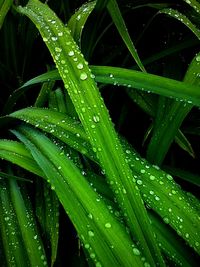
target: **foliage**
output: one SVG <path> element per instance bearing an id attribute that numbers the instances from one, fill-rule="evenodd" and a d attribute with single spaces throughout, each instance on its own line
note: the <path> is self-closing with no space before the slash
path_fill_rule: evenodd
<path id="1" fill-rule="evenodd" d="M 3 266 L 97 266 L 197 266 L 200 252 L 200 202 L 196 193 L 200 184 L 198 169 L 199 108 L 200 104 L 199 81 L 200 54 L 198 49 L 200 34 L 200 5 L 198 1 L 184 1 L 151 3 L 147 1 L 90 1 L 86 3 L 79 1 L 43 1 L 36 0 L 22 1 L 11 1 L 1 0 L 0 5 L 0 36 L 1 40 L 0 71 L 2 94 L 0 154 L 1 159 L 0 186 L 0 260 Z"/>

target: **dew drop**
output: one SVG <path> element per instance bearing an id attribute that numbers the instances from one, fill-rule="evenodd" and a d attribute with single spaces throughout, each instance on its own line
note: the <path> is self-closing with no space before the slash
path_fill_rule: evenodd
<path id="1" fill-rule="evenodd" d="M 170 223 L 169 222 L 169 218 L 165 217 L 163 219 L 166 224 Z"/>
<path id="2" fill-rule="evenodd" d="M 138 255 L 140 255 L 140 251 L 136 248 L 133 248 L 133 251 L 134 255 L 140 256 Z"/>
<path id="3" fill-rule="evenodd" d="M 88 76 L 87 75 L 84 71 L 82 74 L 81 72 L 80 79 L 82 80 L 86 80 Z"/>
<path id="4" fill-rule="evenodd" d="M 140 185 L 142 185 L 142 180 L 137 180 L 137 184 Z"/>
<path id="5" fill-rule="evenodd" d="M 87 242 L 87 245 L 86 243 L 84 247 L 87 249 L 91 248 L 90 247 L 90 246 Z"/>
<path id="6" fill-rule="evenodd" d="M 150 180 L 155 180 L 155 176 L 151 175 L 150 176 Z"/>
<path id="7" fill-rule="evenodd" d="M 57 47 L 55 47 L 55 51 L 57 52 L 61 52 L 63 50 L 61 48 Z"/>
<path id="8" fill-rule="evenodd" d="M 94 115 L 96 116 L 93 116 L 93 121 L 97 123 L 98 121 L 99 123 L 100 119 L 98 115 Z"/>
<path id="9" fill-rule="evenodd" d="M 107 228 L 111 228 L 111 224 L 110 223 L 106 223 L 105 226 Z"/>
<path id="10" fill-rule="evenodd" d="M 63 32 L 59 32 L 58 35 L 58 36 L 62 37 L 60 36 L 63 36 Z"/>
<path id="11" fill-rule="evenodd" d="M 94 236 L 94 232 L 90 230 L 89 232 L 88 230 L 88 234 L 91 238 L 92 237 Z"/>
<path id="12" fill-rule="evenodd" d="M 98 267 L 102 267 L 102 266 L 100 262 L 96 262 L 96 265 L 94 266 Z"/>
<path id="13" fill-rule="evenodd" d="M 200 62 L 200 56 L 199 54 L 196 58 L 196 61 Z"/>
<path id="14" fill-rule="evenodd" d="M 84 64 L 80 63 L 77 65 L 77 68 L 81 70 L 82 68 L 83 70 L 83 65 Z"/>
<path id="15" fill-rule="evenodd" d="M 52 41 L 57 41 L 57 37 L 51 37 Z"/>
<path id="16" fill-rule="evenodd" d="M 68 55 L 70 56 L 74 56 L 74 51 L 69 51 Z"/>

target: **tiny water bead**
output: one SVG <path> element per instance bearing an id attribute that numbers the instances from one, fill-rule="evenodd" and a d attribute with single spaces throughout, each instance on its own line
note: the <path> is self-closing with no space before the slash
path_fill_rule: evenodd
<path id="1" fill-rule="evenodd" d="M 140 252 L 137 248 L 133 248 L 133 251 L 134 255 L 139 256 L 141 253 Z"/>
<path id="2" fill-rule="evenodd" d="M 88 76 L 87 75 L 84 71 L 82 74 L 81 72 L 80 79 L 82 80 L 86 80 Z"/>
<path id="3" fill-rule="evenodd" d="M 88 230 L 88 234 L 90 237 L 94 237 L 94 232 L 90 230 L 89 232 Z"/>
<path id="4" fill-rule="evenodd" d="M 106 229 L 107 228 L 111 228 L 111 224 L 109 222 L 105 224 Z"/>
<path id="5" fill-rule="evenodd" d="M 100 119 L 98 115 L 94 115 L 93 117 L 93 121 L 97 123 L 98 121 L 99 123 Z"/>
<path id="6" fill-rule="evenodd" d="M 96 265 L 94 266 L 98 267 L 102 267 L 102 266 L 100 262 L 96 262 Z"/>

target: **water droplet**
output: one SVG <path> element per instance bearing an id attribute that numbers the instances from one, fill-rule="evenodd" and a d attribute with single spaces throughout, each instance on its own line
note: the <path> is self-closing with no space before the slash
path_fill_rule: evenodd
<path id="1" fill-rule="evenodd" d="M 139 172 L 143 173 L 147 172 L 143 169 Z"/>
<path id="2" fill-rule="evenodd" d="M 169 222 L 169 218 L 165 217 L 163 219 L 166 224 L 170 223 Z"/>
<path id="3" fill-rule="evenodd" d="M 134 255 L 138 255 L 139 257 L 140 254 L 140 252 L 137 248 L 133 248 L 133 251 Z"/>
<path id="4" fill-rule="evenodd" d="M 150 176 L 150 180 L 155 180 L 155 176 L 151 175 Z"/>
<path id="5" fill-rule="evenodd" d="M 102 266 L 100 262 L 96 262 L 96 265 L 94 266 L 98 267 L 102 267 Z"/>
<path id="6" fill-rule="evenodd" d="M 95 122 L 99 122 L 100 120 L 99 116 L 98 115 L 94 115 L 96 116 L 93 116 L 93 121 Z"/>
<path id="7" fill-rule="evenodd" d="M 94 123 L 93 125 L 92 123 L 91 128 L 93 128 L 94 130 L 95 127 Z"/>
<path id="8" fill-rule="evenodd" d="M 196 61 L 200 62 L 200 56 L 199 54 L 196 58 Z"/>
<path id="9" fill-rule="evenodd" d="M 82 74 L 81 72 L 80 79 L 82 80 L 86 80 L 88 76 L 87 75 L 84 71 Z"/>
<path id="10" fill-rule="evenodd" d="M 137 180 L 137 184 L 140 185 L 142 185 L 142 180 Z"/>
<path id="11" fill-rule="evenodd" d="M 74 56 L 74 51 L 69 51 L 68 55 L 70 56 Z"/>
<path id="12" fill-rule="evenodd" d="M 37 239 L 37 235 L 35 235 L 34 237 L 35 241 Z"/>
<path id="13" fill-rule="evenodd" d="M 105 226 L 107 228 L 111 228 L 111 224 L 110 223 L 106 223 Z"/>
<path id="14" fill-rule="evenodd" d="M 51 37 L 52 41 L 57 41 L 57 37 Z"/>
<path id="15" fill-rule="evenodd" d="M 65 60 L 61 60 L 61 64 L 65 64 L 67 62 Z"/>
<path id="16" fill-rule="evenodd" d="M 62 37 L 60 36 L 63 36 L 63 32 L 59 32 L 58 35 L 58 36 Z"/>
<path id="17" fill-rule="evenodd" d="M 57 52 L 61 52 L 63 50 L 61 48 L 57 47 L 55 47 L 55 51 Z"/>
<path id="18" fill-rule="evenodd" d="M 81 19 L 81 15 L 79 14 L 76 19 L 77 20 L 79 21 Z"/>
<path id="19" fill-rule="evenodd" d="M 88 234 L 91 238 L 92 237 L 94 236 L 94 232 L 90 230 L 89 232 L 88 230 Z"/>
<path id="20" fill-rule="evenodd" d="M 94 253 L 91 253 L 90 256 L 90 258 L 94 259 L 96 256 Z"/>
<path id="21" fill-rule="evenodd" d="M 82 63 L 79 63 L 77 66 L 77 68 L 81 70 L 82 68 L 83 70 L 83 66 L 84 67 Z"/>
<path id="22" fill-rule="evenodd" d="M 91 248 L 90 247 L 90 246 L 87 242 L 87 245 L 86 243 L 84 247 L 87 249 Z"/>
<path id="23" fill-rule="evenodd" d="M 43 40 L 45 42 L 49 41 L 48 40 L 48 39 L 44 37 Z"/>

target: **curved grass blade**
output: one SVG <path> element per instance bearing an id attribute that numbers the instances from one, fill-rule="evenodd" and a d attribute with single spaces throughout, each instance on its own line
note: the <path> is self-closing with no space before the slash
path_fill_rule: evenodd
<path id="1" fill-rule="evenodd" d="M 1 182 L 0 185 L 0 225 L 1 235 L 4 251 L 4 256 L 6 259 L 7 265 L 5 265 L 9 267 L 16 266 L 20 266 L 25 267 L 29 265 L 29 263 L 27 255 L 21 235 L 18 222 L 16 216 L 10 197 L 8 184 L 6 183 Z"/>
<path id="2" fill-rule="evenodd" d="M 57 256 L 58 243 L 59 233 L 59 201 L 55 193 L 46 182 L 45 182 L 40 179 L 41 180 L 37 180 L 36 191 L 36 214 L 42 228 L 43 234 L 46 239 L 50 241 L 51 247 L 51 266 L 53 266 L 56 260 Z"/>
<path id="3" fill-rule="evenodd" d="M 124 21 L 119 8 L 116 0 L 110 0 L 107 5 L 107 8 L 110 15 L 120 35 L 128 49 L 132 56 L 135 61 L 140 69 L 145 72 L 145 69 L 139 57 L 136 49 L 131 39 Z"/>
<path id="4" fill-rule="evenodd" d="M 96 3 L 96 1 L 92 1 L 82 5 L 75 13 L 75 14 L 71 16 L 70 20 L 68 22 L 68 26 L 74 39 L 79 46 L 80 48 L 81 46 L 81 38 L 82 32 L 84 28 L 86 22 L 89 16 L 95 7 Z"/>
<path id="5" fill-rule="evenodd" d="M 178 20 L 191 30 L 196 37 L 200 40 L 200 30 L 186 17 L 188 16 L 186 16 L 180 12 L 176 10 L 171 8 L 166 8 L 168 9 L 163 9 L 158 12 L 158 14 L 166 14 Z"/>
<path id="6" fill-rule="evenodd" d="M 183 121 L 192 108 L 192 104 L 185 104 L 175 101 L 170 104 L 167 112 L 165 112 L 165 117 L 158 122 L 158 127 L 154 128 L 154 133 L 152 137 L 148 146 L 147 153 L 147 159 L 151 162 L 156 164 L 161 165 L 168 150 L 175 137 L 178 133 L 178 129 L 179 129 Z M 199 74 L 199 70 L 200 62 L 197 60 L 200 59 L 200 52 L 194 58 L 191 63 L 188 69 L 184 78 L 185 82 L 193 84 L 199 86 L 200 82 Z"/>
<path id="7" fill-rule="evenodd" d="M 192 173 L 188 171 L 183 170 L 178 168 L 168 166 L 164 166 L 165 171 L 171 174 L 172 175 L 184 180 L 197 186 L 200 187 L 200 176 L 197 174 Z"/>
<path id="8" fill-rule="evenodd" d="M 193 8 L 196 12 L 200 14 L 200 3 L 198 1 L 194 0 L 182 0 L 185 2 Z"/>
<path id="9" fill-rule="evenodd" d="M 27 194 L 23 193 L 23 197 L 21 191 L 16 181 L 12 179 L 13 180 L 9 180 L 9 183 L 10 193 L 13 205 L 19 225 L 19 226 L 24 243 L 28 256 L 30 262 L 30 266 L 34 267 L 37 266 L 45 266 L 47 265 L 47 261 L 44 249 L 37 229 L 36 222 L 33 216 L 33 212 L 32 212 Z"/>
<path id="10" fill-rule="evenodd" d="M 200 208 L 200 204 L 194 205 L 194 201 L 189 199 L 186 193 L 173 181 L 172 177 L 161 170 L 157 167 L 153 166 L 143 159 L 136 153 L 132 149 L 127 143 L 122 142 L 126 156 L 126 160 L 131 168 L 133 173 L 133 176 L 141 192 L 144 201 L 148 205 L 158 214 L 163 218 L 163 220 L 176 230 L 188 243 L 193 248 L 200 253 L 198 245 L 198 233 L 200 233 L 198 220 L 195 219 L 199 216 L 194 206 L 198 206 L 198 211 Z M 29 108 L 13 113 L 16 118 L 25 118 L 34 125 L 39 122 L 39 128 L 49 132 L 48 127 L 46 127 L 50 122 L 49 120 L 53 118 L 53 113 L 49 117 L 47 108 L 42 111 L 42 109 Z M 81 132 L 79 133 L 78 126 L 73 138 L 77 138 L 76 142 L 86 145 L 87 153 L 85 154 L 88 157 L 98 162 L 92 150 L 87 148 L 91 146 L 89 145 L 88 140 L 81 139 Z M 62 136 L 69 134 L 62 129 L 59 138 L 59 133 L 55 133 L 57 137 L 62 140 Z M 39 119 L 40 113 L 42 118 L 46 120 L 45 124 Z M 66 115 L 65 119 L 66 125 L 68 120 Z M 196 228 L 189 225 L 196 225 Z M 183 209 L 185 212 L 183 217 Z M 51 133 L 54 135 L 55 131 Z M 59 118 L 57 122 L 60 122 Z M 176 219 L 178 217 L 180 221 Z M 191 218 L 192 222 L 189 222 Z M 187 238 L 191 236 L 193 238 Z M 1 149 L 0 154 L 1 156 Z"/>
<path id="11" fill-rule="evenodd" d="M 32 181 L 21 177 L 10 174 L 5 173 L 0 171 L 0 177 L 3 178 L 10 179 L 14 179 L 19 181 L 28 182 L 32 182 Z"/>
<path id="12" fill-rule="evenodd" d="M 1 4 L 0 7 L 0 30 L 2 26 L 7 13 L 9 10 L 11 6 L 13 1 L 11 0 L 4 0 L 3 2 L 1 1 L 3 3 L 0 3 Z"/>
<path id="13" fill-rule="evenodd" d="M 58 147 L 45 136 L 38 131 L 32 129 L 27 127 L 21 127 L 13 132 L 30 150 L 33 157 L 42 169 L 44 171 L 47 181 L 51 184 L 51 188 L 55 191 L 66 211 L 76 228 L 83 243 L 90 254 L 90 256 L 96 265 L 111 266 L 110 264 L 126 266 L 144 266 L 139 252 L 134 254 L 134 250 L 133 243 L 130 238 L 125 229 L 114 217 L 109 211 L 99 195 L 91 188 L 89 184 L 74 165 Z"/>
<path id="14" fill-rule="evenodd" d="M 96 81 L 107 84 L 112 84 L 125 86 L 129 88 L 134 88 L 157 94 L 171 98 L 179 99 L 181 101 L 198 106 L 200 106 L 200 95 L 199 86 L 193 85 L 187 82 L 188 81 L 182 82 L 171 79 L 159 76 L 126 69 L 122 68 L 101 66 L 93 66 L 92 71 L 96 77 Z M 200 59 L 198 56 L 196 59 L 198 66 L 200 63 Z"/>
<path id="15" fill-rule="evenodd" d="M 122 68 L 102 66 L 91 66 L 92 73 L 94 73 L 96 81 L 101 83 L 117 85 L 124 86 L 131 88 L 142 90 L 171 98 L 179 99 L 181 101 L 187 102 L 200 107 L 200 95 L 198 86 L 193 85 L 186 82 L 182 82 L 167 78 L 151 74 L 143 73 L 133 70 Z M 27 87 L 38 83 L 45 82 L 49 80 L 60 80 L 61 78 L 57 70 L 54 70 L 40 75 L 32 79 L 27 82 L 20 88 L 15 91 L 6 104 L 6 106 L 13 106 L 19 97 L 28 89 Z M 197 57 L 195 61 L 200 62 L 200 58 Z M 196 73 L 197 78 L 199 73 Z M 10 111 L 7 112 L 10 113 Z"/>
<path id="16" fill-rule="evenodd" d="M 44 174 L 43 173 L 38 166 L 36 166 L 35 162 L 31 156 L 29 152 L 25 147 L 24 145 L 20 143 L 15 141 L 5 140 L 0 140 L 0 157 L 13 163 L 14 164 L 18 165 L 23 168 L 39 176 L 43 177 Z"/>
<path id="17" fill-rule="evenodd" d="M 182 130 L 178 130 L 177 135 L 175 137 L 175 142 L 184 150 L 191 156 L 194 158 L 195 158 L 195 153 L 190 142 L 189 141 L 186 137 L 181 131 Z"/>
<path id="18" fill-rule="evenodd" d="M 90 138 L 90 142 L 100 162 L 103 169 L 105 169 L 108 181 L 115 193 L 122 210 L 127 214 L 126 221 L 132 233 L 140 243 L 141 249 L 145 255 L 150 264 L 154 265 L 156 260 L 162 266 L 165 264 L 161 256 L 160 251 L 156 243 L 146 211 L 142 203 L 139 193 L 131 179 L 132 174 L 128 165 L 125 160 L 122 148 L 109 117 L 107 110 L 94 81 L 91 76 L 91 72 L 82 56 L 78 47 L 71 36 L 69 31 L 49 8 L 45 5 L 36 0 L 30 0 L 26 8 L 18 7 L 19 12 L 26 15 L 35 23 L 51 53 L 57 66 L 66 88 L 73 102 L 80 119 L 86 132 Z"/>

